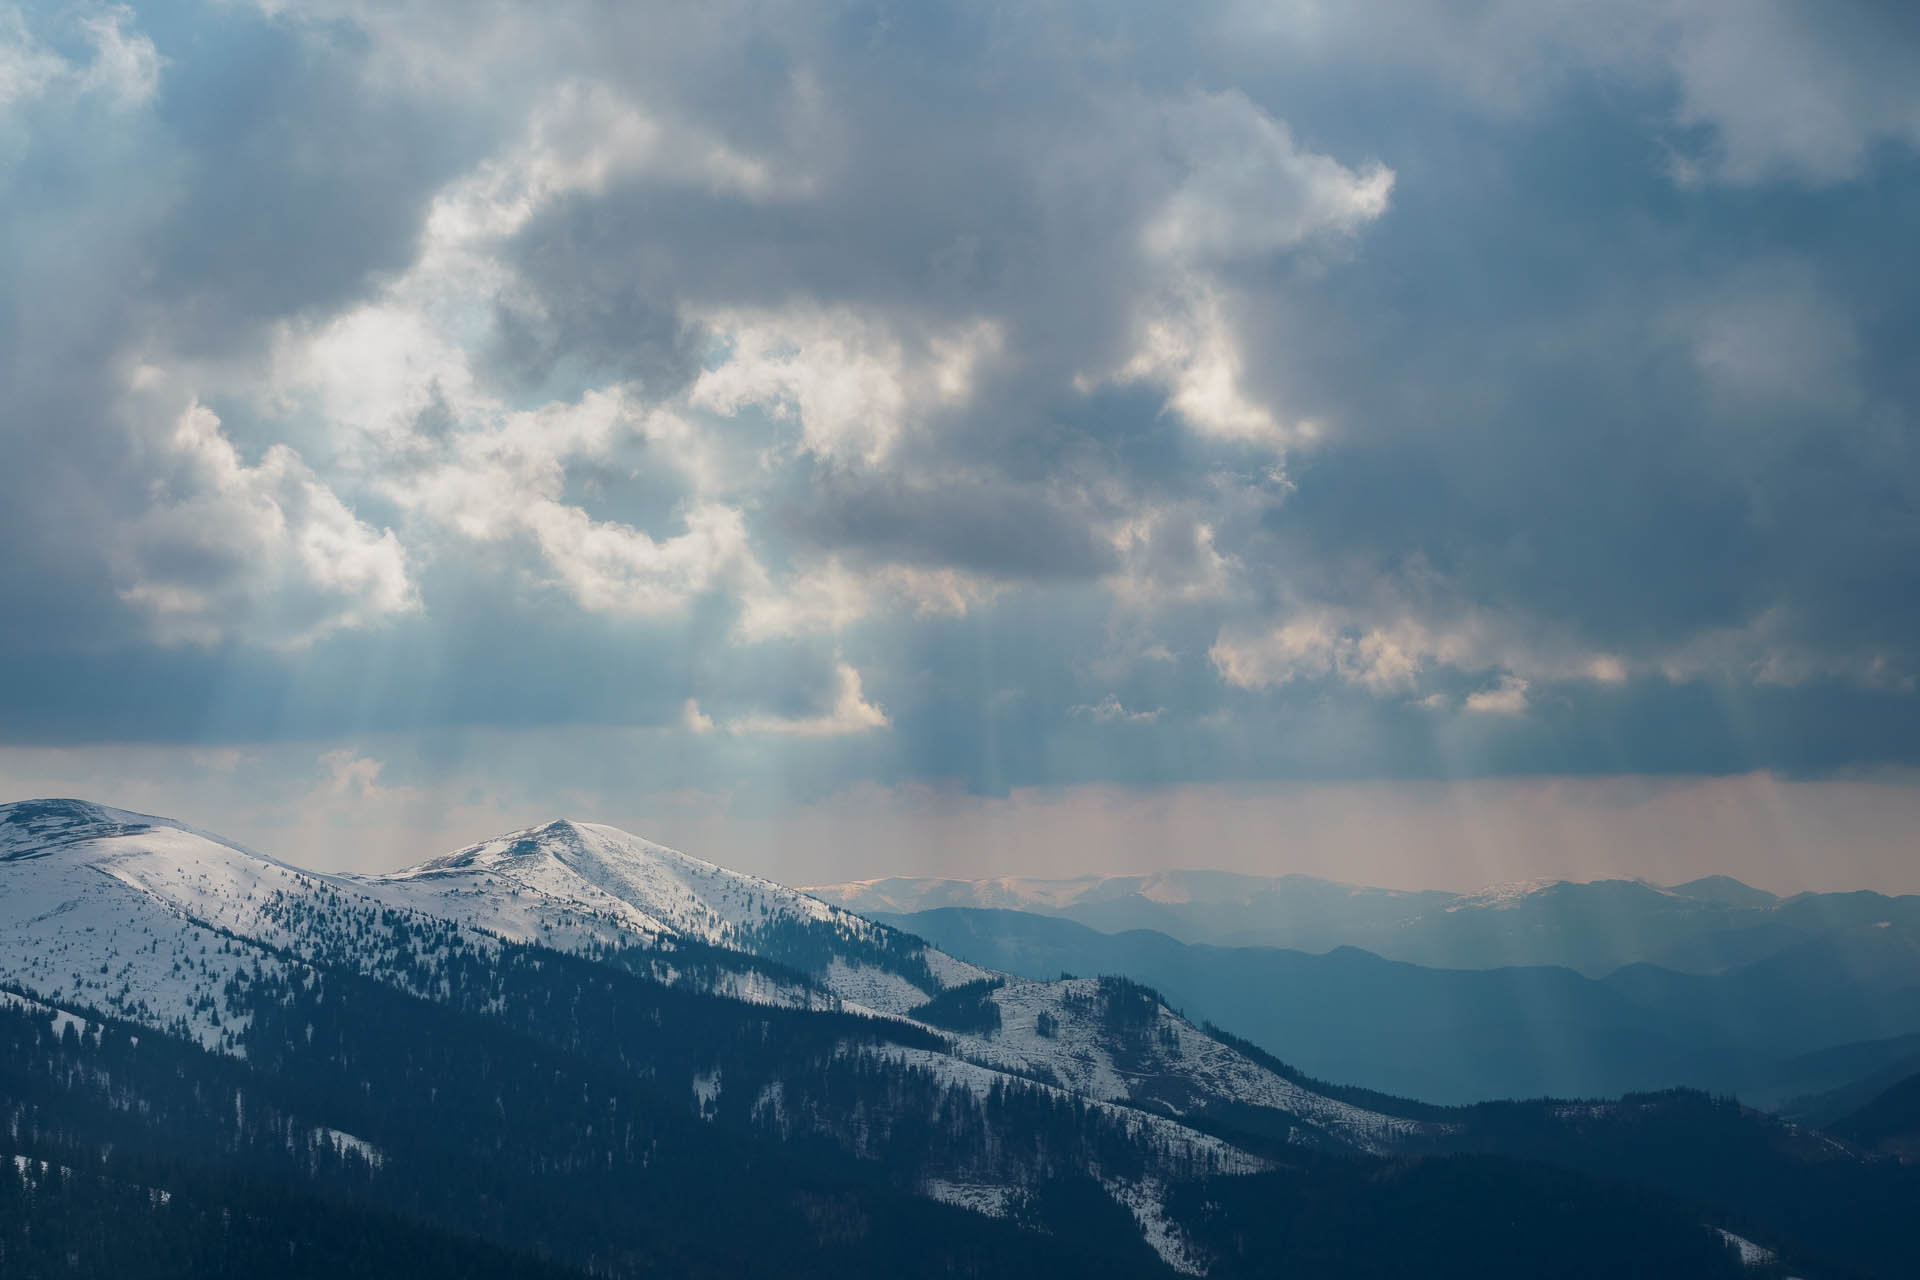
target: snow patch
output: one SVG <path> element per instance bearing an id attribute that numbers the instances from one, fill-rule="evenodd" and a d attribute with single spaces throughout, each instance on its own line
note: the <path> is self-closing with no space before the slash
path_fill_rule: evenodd
<path id="1" fill-rule="evenodd" d="M 372 1144 L 349 1133 L 332 1128 L 321 1126 L 312 1132 L 317 1143 L 329 1146 L 341 1157 L 356 1157 L 375 1169 L 382 1168 L 385 1160 L 384 1153 Z"/>
<path id="2" fill-rule="evenodd" d="M 920 1193 L 927 1198 L 958 1207 L 992 1218 L 1007 1217 L 1017 1192 L 1014 1188 L 995 1184 L 950 1181 L 933 1177 L 920 1184 Z"/>
<path id="3" fill-rule="evenodd" d="M 925 992 L 902 976 L 877 967 L 849 962 L 836 956 L 830 963 L 823 980 L 824 985 L 847 1004 L 863 1011 L 882 1015 L 903 1016 L 914 1007 L 927 1001 L 932 993 Z"/>
<path id="4" fill-rule="evenodd" d="M 1771 1264 L 1777 1256 L 1774 1251 L 1723 1228 L 1714 1228 L 1724 1241 L 1735 1248 L 1738 1252 L 1742 1265 L 1749 1267 L 1758 1267 Z"/>
<path id="5" fill-rule="evenodd" d="M 1165 1187 L 1157 1180 L 1148 1178 L 1133 1183 L 1117 1179 L 1103 1181 L 1103 1186 L 1115 1200 L 1130 1211 L 1148 1243 L 1169 1267 L 1184 1274 L 1203 1275 L 1206 1269 L 1203 1261 L 1196 1256 L 1183 1232 L 1167 1215 L 1164 1202 Z"/>
<path id="6" fill-rule="evenodd" d="M 696 1107 L 702 1118 L 710 1118 L 716 1108 L 722 1085 L 721 1074 L 717 1069 L 710 1073 L 698 1073 L 693 1076 L 691 1085 Z"/>
<path id="7" fill-rule="evenodd" d="M 89 1020 L 52 1005 L 0 989 L 0 1007 L 14 1008 L 25 1012 L 42 1015 L 51 1014 L 53 1021 L 53 1032 L 56 1037 L 63 1038 L 70 1027 L 77 1035 L 86 1036 L 92 1032 L 94 1024 Z"/>

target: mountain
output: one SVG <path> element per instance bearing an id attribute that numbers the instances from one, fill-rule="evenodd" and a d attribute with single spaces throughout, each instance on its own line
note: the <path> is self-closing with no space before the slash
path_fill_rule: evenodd
<path id="1" fill-rule="evenodd" d="M 286 1242 L 285 1274 L 513 1271 L 615 1275 L 1234 1275 L 1279 1258 L 1300 1274 L 1336 1274 L 1343 1247 L 1384 1275 L 1431 1269 L 1431 1240 L 1446 1240 L 1445 1274 L 1740 1274 L 1732 1230 L 1814 1275 L 1838 1265 L 1893 1275 L 1920 1255 L 1893 1222 L 1912 1193 L 1898 1166 L 1832 1147 L 1851 1175 L 1852 1235 L 1825 1237 L 1737 1182 L 1622 1183 L 1593 1135 L 1646 1126 L 1644 1111 L 1543 1113 L 1525 1124 L 1321 1083 L 1259 1048 L 1181 1017 L 1150 988 L 1115 976 L 1038 980 L 967 964 L 912 934 L 602 826 L 562 821 L 512 833 L 384 877 L 311 873 L 170 820 L 58 799 L 0 806 L 0 1211 L 0 1246 L 30 1274 L 236 1274 L 258 1266 L 262 1241 Z M 1817 1207 L 1831 1191 L 1780 1122 L 1746 1112 L 1723 1121 L 1765 1148 L 1768 1174 Z M 1550 1173 L 1514 1134 L 1556 1152 Z"/>
<path id="2" fill-rule="evenodd" d="M 1143 876 L 1095 876 L 1073 880 L 888 878 L 812 887 L 807 892 L 865 914 L 902 915 L 947 907 L 1015 910 L 1064 918 L 1107 933 L 1145 928 L 1190 943 L 1281 947 L 1319 953 L 1350 945 L 1390 959 L 1439 968 L 1563 966 L 1596 978 L 1637 962 L 1704 975 L 1762 960 L 1819 939 L 1845 943 L 1889 934 L 1920 945 L 1920 897 L 1858 893 L 1802 894 L 1784 900 L 1721 875 L 1666 888 L 1632 880 L 1534 881 L 1498 885 L 1471 894 L 1367 888 L 1301 876 L 1259 877 L 1217 872 L 1172 871 Z"/>
<path id="3" fill-rule="evenodd" d="M 387 876 L 358 878 L 355 887 L 389 902 L 469 925 L 492 935 L 590 955 L 639 949 L 717 958 L 751 955 L 783 966 L 739 970 L 706 978 L 707 988 L 743 998 L 805 1006 L 828 994 L 834 1006 L 872 1013 L 903 1014 L 949 987 L 984 978 L 986 973 L 853 913 L 764 879 L 735 872 L 603 825 L 559 821 L 489 840 Z M 804 973 L 807 983 L 781 982 L 784 971 Z M 665 962 L 658 970 L 665 977 L 677 962 Z"/>
<path id="4" fill-rule="evenodd" d="M 741 875 L 605 827 L 563 821 L 513 833 L 386 877 L 325 876 L 288 866 L 174 822 L 71 801 L 10 805 L 0 815 L 8 861 L 0 911 L 0 979 L 34 1000 L 152 1027 L 217 1052 L 253 1058 L 262 994 L 326 989 L 326 974 L 350 975 L 407 996 L 481 1011 L 511 1003 L 513 983 L 550 965 L 536 954 L 571 955 L 589 966 L 577 980 L 598 987 L 613 975 L 735 1006 L 818 1014 L 805 1034 L 830 1061 L 756 1061 L 687 1042 L 655 1046 L 647 1069 L 656 1081 L 671 1070 L 703 1114 L 747 1090 L 748 1120 L 789 1127 L 806 1115 L 857 1149 L 879 1141 L 829 1108 L 837 1078 L 878 1074 L 936 1111 L 948 1095 L 965 1095 L 975 1107 L 1072 1107 L 1084 1141 L 1127 1148 L 1138 1175 L 1107 1175 L 1108 1190 L 1148 1225 L 1156 1218 L 1149 1170 L 1259 1169 L 1266 1159 L 1198 1126 L 1227 1111 L 1268 1136 L 1368 1152 L 1424 1125 L 1321 1095 L 1220 1043 L 1137 987 L 1098 980 L 1046 983 L 988 975 L 913 938 L 762 879 Z M 894 1165 L 932 1196 L 999 1206 L 1026 1189 L 1053 1157 L 1009 1158 L 992 1170 L 909 1155 L 902 1136 Z M 977 1009 L 964 1020 L 934 1002 L 958 992 Z M 920 1009 L 950 1029 L 903 1016 Z"/>
<path id="5" fill-rule="evenodd" d="M 1829 1129 L 1836 1135 L 1865 1147 L 1885 1152 L 1907 1162 L 1920 1162 L 1920 1074 L 1913 1074 L 1895 1083 L 1859 1109 L 1832 1124 Z"/>
<path id="6" fill-rule="evenodd" d="M 595 956 L 624 954 L 672 981 L 688 944 L 714 949 L 699 954 L 743 953 L 803 976 L 804 983 L 781 983 L 774 969 L 749 986 L 734 974 L 706 980 L 706 988 L 731 996 L 917 1020 L 946 1034 L 961 1065 L 941 1062 L 937 1068 L 990 1089 L 993 1069 L 1059 1086 L 1081 1096 L 1121 1104 L 1153 1103 L 1171 1115 L 1203 1115 L 1226 1104 L 1271 1107 L 1291 1125 L 1334 1142 L 1373 1150 L 1379 1133 L 1405 1124 L 1322 1097 L 1224 1047 L 1147 993 L 1126 993 L 1096 980 L 1032 981 L 966 964 L 908 934 L 773 882 L 728 870 L 609 827 L 563 821 L 513 833 L 360 885 L 388 900 L 437 918 L 455 919 L 491 934 Z M 662 943 L 672 947 L 664 961 L 655 958 Z"/>
<path id="7" fill-rule="evenodd" d="M 1354 886 L 1302 875 L 1263 877 L 1224 872 L 1174 870 L 1145 875 L 1091 876 L 1060 880 L 1007 877 L 977 880 L 898 877 L 807 887 L 806 892 L 865 914 L 899 915 L 946 907 L 1015 910 L 1062 917 L 1108 933 L 1137 928 L 1152 929 L 1186 941 L 1275 943 L 1315 950 L 1353 943 L 1354 937 L 1388 933 L 1404 922 L 1457 901 L 1459 895 L 1436 891 L 1404 891 Z"/>
<path id="8" fill-rule="evenodd" d="M 1788 1117 L 1814 1127 L 1824 1128 L 1859 1110 L 1889 1088 L 1912 1075 L 1920 1075 L 1920 1033 L 1895 1038 L 1837 1046 L 1807 1054 L 1783 1064 L 1782 1079 L 1794 1087 L 1779 1110 Z"/>
<path id="9" fill-rule="evenodd" d="M 1882 930 L 1852 948 L 1818 940 L 1749 966 L 1713 975 L 1692 975 L 1640 965 L 1595 980 L 1565 968 L 1432 969 L 1342 947 L 1321 956 L 1289 949 L 1192 945 L 1149 930 L 1107 935 L 1055 916 L 948 908 L 882 918 L 982 966 L 1037 976 L 1065 971 L 1123 974 L 1153 986 L 1193 1017 L 1229 1028 L 1291 1058 L 1309 1074 L 1449 1104 L 1504 1097 L 1600 1096 L 1686 1085 L 1776 1104 L 1820 1081 L 1827 1087 L 1868 1070 L 1853 1061 L 1825 1065 L 1805 1061 L 1809 1051 L 1920 1031 L 1920 960 L 1897 934 Z"/>
<path id="10" fill-rule="evenodd" d="M 1681 884 L 1668 887 L 1668 892 L 1681 897 L 1733 908 L 1763 910 L 1776 906 L 1780 900 L 1776 894 L 1747 885 L 1732 877 L 1724 875 L 1711 875 Z"/>

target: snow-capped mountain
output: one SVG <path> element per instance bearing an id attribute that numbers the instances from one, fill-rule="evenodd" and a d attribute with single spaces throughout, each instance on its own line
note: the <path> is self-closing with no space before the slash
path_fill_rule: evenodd
<path id="1" fill-rule="evenodd" d="M 448 943 L 445 928 L 410 929 L 383 901 L 337 878 L 303 871 L 177 822 L 74 800 L 41 800 L 0 807 L 0 981 L 65 1007 L 95 1010 L 173 1033 L 211 1048 L 231 1049 L 242 1026 L 222 1018 L 218 994 L 249 973 L 284 974 L 299 964 L 342 962 L 407 983 L 406 972 L 427 973 L 427 958 Z M 493 941 L 474 932 L 466 944 L 486 948 Z"/>
<path id="2" fill-rule="evenodd" d="M 992 1006 L 990 1024 L 923 1021 L 953 1039 L 953 1056 L 993 1071 L 976 1078 L 990 1088 L 994 1071 L 1046 1082 L 1074 1095 L 1177 1115 L 1234 1105 L 1267 1108 L 1290 1119 L 1302 1140 L 1325 1140 L 1375 1151 L 1422 1127 L 1321 1097 L 1221 1043 L 1147 994 L 1132 1024 L 1118 1032 L 1105 988 L 1097 979 L 1039 982 L 997 974 L 961 961 L 913 937 L 777 883 L 722 867 L 605 825 L 562 820 L 498 837 L 362 884 L 385 899 L 503 937 L 594 955 L 611 948 L 691 941 L 789 966 L 846 1009 L 922 1021 L 919 1011 L 947 991 L 978 985 L 980 1006 Z M 736 986 L 722 992 L 804 1005 L 804 997 L 763 984 L 749 993 Z"/>
<path id="3" fill-rule="evenodd" d="M 1093 1107 L 1089 1121 L 1154 1152 L 1167 1168 L 1254 1172 L 1268 1159 L 1214 1133 L 1225 1115 L 1278 1141 L 1377 1153 L 1440 1128 L 1329 1098 L 1182 1019 L 1148 990 L 1115 979 L 1025 980 L 967 965 L 909 935 L 765 879 L 736 873 L 606 826 L 563 821 L 508 834 L 384 877 L 348 877 L 305 871 L 172 821 L 66 799 L 0 806 L 0 986 L 58 1011 L 123 1019 L 228 1055 L 247 1056 L 262 992 L 325 989 L 331 972 L 370 980 L 415 998 L 492 1011 L 509 998 L 512 975 L 541 967 L 529 944 L 704 998 L 720 997 L 821 1015 L 878 1017 L 901 1029 L 835 1051 L 959 1091 L 983 1109 L 1011 1088 Z M 810 1109 L 825 1132 L 855 1134 L 808 1097 L 806 1081 L 770 1071 L 755 1087 L 754 1121 L 788 1127 Z M 1022 1173 L 983 1181 L 977 1168 L 967 1181 L 931 1169 L 920 1187 L 926 1194 L 989 1210 L 1017 1192 Z M 1156 1215 L 1151 1161 L 1145 1171 L 1110 1186 L 1170 1260 L 1184 1256 Z M 704 1066 L 685 1056 L 690 1106 L 707 1115 L 742 1069 Z"/>
<path id="4" fill-rule="evenodd" d="M 1107 1274 L 1228 1273 L 1275 1202 L 1388 1215 L 1403 1176 L 1427 1177 L 1405 1193 L 1463 1209 L 1495 1234 L 1538 1174 L 1475 1164 L 1459 1178 L 1386 1155 L 1563 1147 L 1573 1166 L 1593 1125 L 1639 1132 L 1645 1106 L 1488 1113 L 1448 1112 L 1313 1083 L 1254 1049 L 1184 1019 L 1144 986 L 1112 977 L 1029 980 L 964 964 L 917 937 L 760 878 L 741 875 L 607 827 L 563 821 L 504 835 L 385 877 L 310 873 L 168 819 L 58 799 L 0 806 L 0 1210 L 14 1169 L 34 1196 L 75 1190 L 97 1168 L 119 1177 L 88 1192 L 96 1214 L 156 1213 L 173 1198 L 225 1216 L 233 1177 L 273 1179 L 303 1223 L 325 1202 L 403 1208 L 419 1222 L 605 1274 L 635 1274 L 698 1256 L 715 1276 L 766 1267 L 769 1255 L 714 1236 L 751 1208 L 826 1275 L 846 1256 L 884 1274 L 1007 1273 L 1038 1257 Z M 1656 1219 L 1624 1201 L 1615 1212 L 1656 1230 L 1597 1235 L 1711 1275 L 1725 1244 L 1688 1209 Z M 1759 1123 L 1720 1108 L 1704 1118 L 1751 1137 Z M 751 1205 L 714 1209 L 749 1179 Z M 865 1224 L 920 1223 L 893 1239 Z"/>
<path id="5" fill-rule="evenodd" d="M 476 927 L 496 936 L 592 955 L 610 948 L 653 948 L 689 944 L 753 956 L 804 973 L 816 987 L 856 1010 L 899 1016 L 950 987 L 987 976 L 986 972 L 927 947 L 919 940 L 777 883 L 719 866 L 608 826 L 563 820 L 503 835 L 395 873 L 356 882 L 382 899 Z M 806 1002 L 762 974 L 756 995 L 785 1002 Z"/>

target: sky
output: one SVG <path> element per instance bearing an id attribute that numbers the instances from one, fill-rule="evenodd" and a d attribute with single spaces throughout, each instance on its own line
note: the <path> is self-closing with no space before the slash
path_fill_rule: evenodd
<path id="1" fill-rule="evenodd" d="M 801 883 L 886 874 L 1056 874 L 1208 866 L 1451 888 L 1511 877 L 1734 874 L 1770 888 L 1920 886 L 1920 85 L 1920 11 L 1901 3 L 1224 0 L 1197 4 L 339 0 L 0 4 L 0 796 L 72 794 L 185 819 L 311 866 L 381 870 L 555 815 L 609 821 L 711 858 Z"/>

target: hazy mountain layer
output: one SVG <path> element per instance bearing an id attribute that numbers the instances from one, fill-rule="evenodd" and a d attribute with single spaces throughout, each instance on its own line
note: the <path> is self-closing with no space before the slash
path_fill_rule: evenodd
<path id="1" fill-rule="evenodd" d="M 1771 1106 L 1814 1087 L 1830 1087 L 1870 1070 L 1871 1049 L 1824 1066 L 1806 1059 L 1812 1051 L 1920 1031 L 1920 957 L 1898 934 L 1876 930 L 1849 943 L 1822 938 L 1742 968 L 1705 976 L 1634 965 L 1597 981 L 1562 967 L 1440 970 L 1389 960 L 1349 947 L 1318 955 L 1288 949 L 1191 945 L 1148 930 L 1107 935 L 1063 919 L 1019 912 L 943 909 L 885 918 L 979 964 L 1026 974 L 1119 973 L 1154 986 L 1193 1018 L 1214 1022 L 1283 1055 L 1314 1076 L 1452 1104 L 1499 1097 L 1598 1096 L 1683 1085 L 1734 1093 Z"/>
<path id="2" fill-rule="evenodd" d="M 1319 953 L 1351 945 L 1393 959 L 1439 968 L 1489 968 L 1528 965 L 1561 965 L 1597 978 L 1636 962 L 1702 975 L 1750 964 L 1821 939 L 1842 944 L 1888 934 L 1920 947 L 1920 896 L 1891 897 L 1872 893 L 1803 894 L 1784 900 L 1721 875 L 1666 888 L 1637 881 L 1539 881 L 1495 886 L 1477 893 L 1413 892 L 1354 886 L 1304 876 L 1258 877 L 1218 872 L 1169 871 L 1145 876 L 1095 876 L 1071 880 L 887 878 L 811 888 L 808 892 L 866 914 L 900 915 L 945 907 L 1016 910 L 1065 918 L 1104 932 L 1149 929 L 1192 944 L 1277 946 Z"/>

